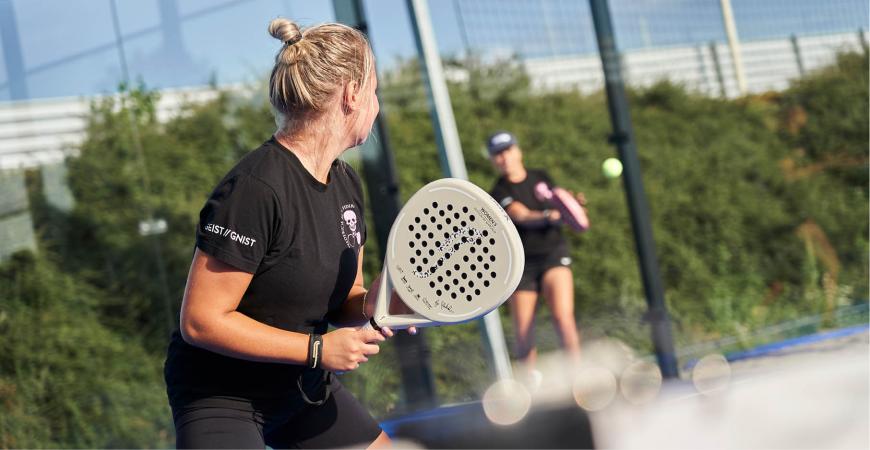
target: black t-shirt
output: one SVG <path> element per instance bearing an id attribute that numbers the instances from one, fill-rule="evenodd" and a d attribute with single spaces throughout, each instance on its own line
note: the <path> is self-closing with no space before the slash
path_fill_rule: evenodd
<path id="1" fill-rule="evenodd" d="M 537 199 L 534 192 L 535 186 L 540 182 L 544 182 L 551 188 L 555 187 L 552 181 L 543 170 L 528 169 L 526 178 L 518 183 L 512 183 L 504 177 L 499 178 L 489 194 L 506 209 L 514 201 L 519 202 L 531 210 L 540 211 L 552 208 L 547 202 Z M 561 246 L 566 244 L 559 224 L 537 224 L 533 226 L 525 226 L 521 224 L 516 224 L 524 247 L 525 255 L 529 257 L 541 257 L 549 254 Z"/>
<path id="2" fill-rule="evenodd" d="M 324 334 L 328 329 L 327 316 L 344 302 L 357 274 L 359 251 L 366 239 L 363 197 L 359 178 L 350 166 L 339 160 L 331 166 L 328 184 L 319 183 L 304 167 L 295 155 L 273 138 L 243 158 L 216 187 L 201 211 L 196 237 L 196 245 L 201 251 L 254 276 L 236 310 L 258 321 L 288 331 Z M 168 351 L 165 374 L 171 401 L 214 395 L 254 398 L 279 395 L 296 391 L 296 377 L 305 368 L 296 365 L 256 362 L 224 356 L 186 343 L 177 330 L 173 335 Z"/>

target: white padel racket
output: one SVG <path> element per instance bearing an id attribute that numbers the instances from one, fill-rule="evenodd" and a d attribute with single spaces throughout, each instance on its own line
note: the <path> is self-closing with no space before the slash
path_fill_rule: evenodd
<path id="1" fill-rule="evenodd" d="M 367 327 L 378 329 L 385 326 L 400 330 L 411 326 L 424 327 L 459 323 L 478 318 L 498 307 L 513 293 L 519 282 L 524 268 L 524 251 L 518 232 L 503 208 L 482 189 L 467 181 L 449 177 L 429 183 L 414 194 L 400 211 L 390 231 L 379 292 L 376 299 L 375 312 Z M 393 289 L 414 314 L 390 315 L 388 306 Z"/>

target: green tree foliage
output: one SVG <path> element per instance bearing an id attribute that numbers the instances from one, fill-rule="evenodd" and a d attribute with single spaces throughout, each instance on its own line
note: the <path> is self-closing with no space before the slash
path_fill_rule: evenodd
<path id="1" fill-rule="evenodd" d="M 193 239 L 199 211 L 210 191 L 231 166 L 246 152 L 268 138 L 274 129 L 274 122 L 267 104 L 240 100 L 226 93 L 217 92 L 214 99 L 202 104 L 187 104 L 173 120 L 158 122 L 156 106 L 159 94 L 140 88 L 122 92 L 118 97 L 107 97 L 92 105 L 87 127 L 87 138 L 81 147 L 81 156 L 69 162 L 69 184 L 77 201 L 70 220 L 73 224 L 64 240 L 69 247 L 69 258 L 77 262 L 73 267 L 90 282 L 111 292 L 110 300 L 101 306 L 106 316 L 117 318 L 114 325 L 131 332 L 146 333 L 162 346 L 179 304 L 193 249 Z M 164 219 L 168 224 L 168 233 L 158 236 L 144 237 L 139 235 L 139 223 L 150 218 Z M 166 289 L 160 267 L 161 261 L 165 267 Z"/>
<path id="2" fill-rule="evenodd" d="M 147 448 L 169 446 L 172 426 L 161 379 L 162 358 L 145 350 L 139 338 L 114 332 L 101 324 L 97 306 L 105 299 L 105 293 L 62 272 L 58 266 L 28 253 L 21 253 L 0 267 L 0 374 L 0 448 Z"/>
<path id="3" fill-rule="evenodd" d="M 667 81 L 629 92 L 632 117 L 667 300 L 674 319 L 679 343 L 734 334 L 800 315 L 822 312 L 831 307 L 831 295 L 835 305 L 866 300 L 867 160 L 867 60 L 862 54 L 841 54 L 836 65 L 807 77 L 783 93 L 752 96 L 732 101 L 700 96 Z M 616 153 L 607 140 L 611 127 L 603 95 L 536 91 L 512 60 L 490 65 L 467 61 L 450 66 L 465 76 L 450 84 L 453 107 L 471 181 L 488 188 L 496 178 L 482 147 L 486 136 L 497 129 L 509 129 L 519 136 L 527 166 L 546 168 L 563 187 L 586 192 L 593 226 L 588 233 L 572 236 L 578 314 L 588 337 L 602 334 L 623 337 L 636 347 L 649 349 L 648 331 L 639 326 L 645 308 L 633 238 L 621 180 L 608 180 L 600 174 L 600 162 Z M 404 196 L 440 175 L 424 91 L 420 88 L 419 69 L 412 63 L 389 75 L 384 82 L 384 101 Z M 807 222 L 819 224 L 822 237 L 833 246 L 841 266 L 834 292 L 819 294 L 831 269 L 800 233 Z M 833 158 L 840 164 L 813 166 L 796 176 L 788 168 L 799 146 L 812 144 L 816 149 L 805 153 L 823 161 Z M 804 105 L 804 121 L 790 134 L 783 118 L 794 105 Z M 833 110 L 847 119 L 843 121 L 829 119 Z M 848 147 L 850 158 L 836 156 Z M 454 330 L 442 329 L 435 334 L 449 334 Z"/>
<path id="4" fill-rule="evenodd" d="M 868 105 L 868 58 L 866 53 L 848 53 L 839 55 L 835 63 L 795 82 L 792 87 L 773 100 L 779 107 L 779 134 L 789 147 L 789 153 L 781 162 L 781 167 L 792 191 L 798 194 L 793 197 L 790 206 L 796 215 L 817 224 L 829 241 L 841 269 L 838 277 L 841 283 L 851 287 L 854 295 L 866 299 L 868 287 L 867 267 L 868 243 L 867 237 L 868 221 Z M 822 264 L 822 269 L 831 271 L 829 264 Z M 822 249 L 816 248 L 818 254 Z"/>
<path id="5" fill-rule="evenodd" d="M 41 228 L 40 257 L 0 269 L 0 326 L 4 336 L 0 358 L 1 446 L 154 446 L 166 444 L 168 415 L 159 370 L 171 321 L 176 317 L 190 260 L 198 212 L 213 186 L 244 153 L 256 147 L 275 130 L 266 99 L 216 91 L 213 100 L 184 106 L 174 118 L 158 121 L 157 94 L 138 87 L 94 103 L 79 157 L 69 161 L 69 181 L 77 202 L 69 216 L 36 202 L 35 221 Z M 824 312 L 843 304 L 866 302 L 868 285 L 867 57 L 846 53 L 832 66 L 797 81 L 784 92 L 727 100 L 704 97 L 667 81 L 629 92 L 635 135 L 667 299 L 679 344 L 733 335 L 795 317 Z M 497 178 L 484 151 L 485 136 L 500 128 L 518 134 L 527 166 L 547 169 L 562 187 L 587 193 L 592 229 L 585 234 L 569 234 L 575 263 L 576 310 L 585 337 L 616 336 L 641 351 L 650 350 L 649 332 L 641 320 L 646 309 L 622 181 L 603 178 L 599 164 L 616 153 L 607 140 L 611 130 L 604 94 L 538 91 L 512 59 L 489 65 L 471 60 L 448 62 L 451 98 L 470 180 L 488 189 Z M 404 198 L 442 174 L 418 65 L 407 62 L 381 78 L 381 99 Z M 442 402 L 478 399 L 491 379 L 477 323 L 425 330 Z M 375 362 L 343 377 L 345 382 L 381 418 L 402 408 L 401 389 L 394 347 L 388 343 Z M 161 236 L 140 237 L 137 224 L 150 217 L 166 219 L 170 230 Z M 543 309 L 538 326 L 542 351 L 557 347 Z M 367 281 L 381 268 L 372 232 L 365 263 Z M 502 307 L 508 341 L 512 340 L 511 321 Z"/>

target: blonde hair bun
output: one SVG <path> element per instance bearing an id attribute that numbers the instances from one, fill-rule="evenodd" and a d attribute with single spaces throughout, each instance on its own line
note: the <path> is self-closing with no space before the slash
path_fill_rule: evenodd
<path id="1" fill-rule="evenodd" d="M 273 37 L 285 43 L 289 41 L 295 41 L 302 38 L 302 33 L 298 25 L 294 22 L 288 19 L 279 17 L 271 21 L 268 28 L 269 34 Z"/>

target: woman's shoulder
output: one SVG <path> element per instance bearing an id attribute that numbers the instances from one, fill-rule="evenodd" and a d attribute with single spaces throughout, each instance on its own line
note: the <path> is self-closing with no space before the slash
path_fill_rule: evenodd
<path id="1" fill-rule="evenodd" d="M 505 176 L 499 176 L 494 180 L 493 184 L 492 189 L 501 188 L 507 187 L 509 184 L 509 182 Z"/>
<path id="2" fill-rule="evenodd" d="M 279 182 L 284 178 L 284 172 L 282 169 L 286 166 L 281 159 L 282 155 L 274 146 L 270 145 L 270 141 L 266 141 L 260 146 L 243 155 L 241 159 L 228 172 L 227 177 L 247 177 L 258 181 L 274 189 Z"/>
<path id="3" fill-rule="evenodd" d="M 344 179 L 351 182 L 356 187 L 361 189 L 361 178 L 349 162 L 340 159 L 336 159 L 333 165 L 333 175 L 339 179 Z"/>
<path id="4" fill-rule="evenodd" d="M 528 168 L 527 171 L 528 175 L 527 179 L 531 182 L 538 183 L 536 182 L 542 181 L 551 182 L 552 180 L 549 174 L 545 169 L 537 168 Z"/>

